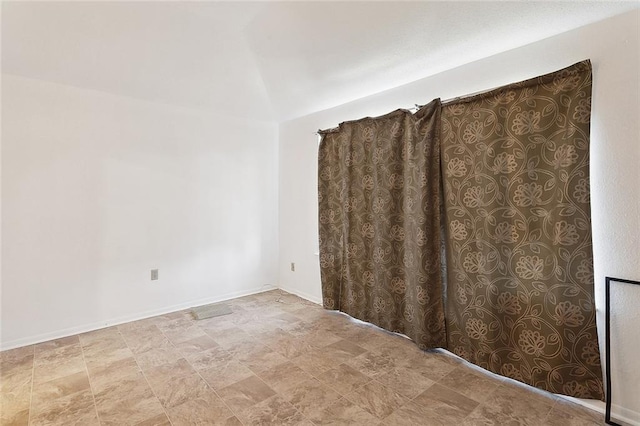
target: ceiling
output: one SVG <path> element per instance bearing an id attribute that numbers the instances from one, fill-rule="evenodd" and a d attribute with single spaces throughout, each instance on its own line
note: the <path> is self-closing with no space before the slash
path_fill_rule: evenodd
<path id="1" fill-rule="evenodd" d="M 2 1 L 2 72 L 126 96 L 259 120 L 282 121 L 334 106 L 426 77 L 442 71 L 638 8 L 638 2 L 214 2 L 10 2 Z"/>

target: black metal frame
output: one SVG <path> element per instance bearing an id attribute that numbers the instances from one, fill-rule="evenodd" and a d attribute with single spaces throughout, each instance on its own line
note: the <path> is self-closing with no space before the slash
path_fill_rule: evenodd
<path id="1" fill-rule="evenodd" d="M 611 420 L 611 373 L 610 354 L 611 350 L 610 333 L 610 283 L 613 281 L 626 284 L 640 285 L 640 281 L 636 281 L 611 277 L 606 277 L 605 286 L 605 325 L 606 329 L 605 342 L 605 352 L 606 362 L 605 366 L 606 384 L 606 400 L 605 423 L 610 425 L 621 426 Z"/>

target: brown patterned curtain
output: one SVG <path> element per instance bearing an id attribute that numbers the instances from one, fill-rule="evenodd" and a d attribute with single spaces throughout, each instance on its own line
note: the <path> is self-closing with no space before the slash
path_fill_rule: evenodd
<path id="1" fill-rule="evenodd" d="M 440 258 L 440 172 L 439 131 L 441 106 L 438 99 L 413 114 L 405 110 L 398 110 L 384 116 L 343 123 L 337 129 L 323 132 L 319 152 L 319 215 L 320 257 L 324 308 L 343 311 L 353 317 L 408 336 L 422 348 L 445 347 L 446 341 Z"/>
<path id="2" fill-rule="evenodd" d="M 458 101 L 443 107 L 441 137 L 447 243 L 448 286 L 447 291 L 447 332 L 450 351 L 486 369 L 549 391 L 577 397 L 603 399 L 602 377 L 595 318 L 589 187 L 589 148 L 591 93 L 591 64 L 585 61 L 557 72 Z"/>

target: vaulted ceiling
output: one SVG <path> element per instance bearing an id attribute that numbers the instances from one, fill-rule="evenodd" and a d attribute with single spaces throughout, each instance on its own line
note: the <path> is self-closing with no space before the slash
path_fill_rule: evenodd
<path id="1" fill-rule="evenodd" d="M 2 2 L 2 72 L 126 96 L 259 120 L 282 121 L 334 106 L 407 83 L 461 65 L 640 7 L 638 2 L 273 2 L 8 2 Z"/>

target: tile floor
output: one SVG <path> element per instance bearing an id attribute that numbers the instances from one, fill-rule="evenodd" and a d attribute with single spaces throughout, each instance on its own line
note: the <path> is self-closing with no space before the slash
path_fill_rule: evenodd
<path id="1" fill-rule="evenodd" d="M 2 425 L 270 425 L 526 425 L 592 425 L 604 423 L 599 414 L 505 379 L 486 374 L 443 351 L 422 352 L 407 339 L 352 320 L 282 291 L 273 291 L 228 301 L 235 313 L 195 322 L 188 311 L 173 313 L 0 353 L 1 365 L 1 395 L 0 408 Z"/>

